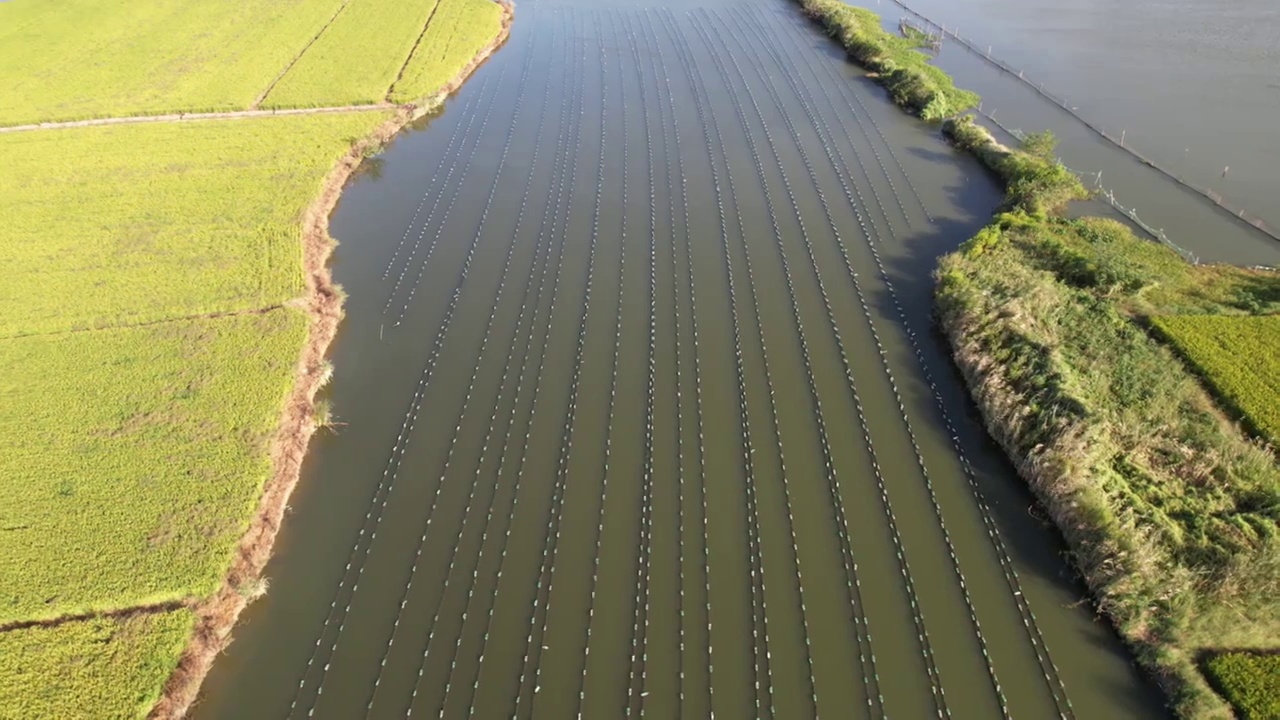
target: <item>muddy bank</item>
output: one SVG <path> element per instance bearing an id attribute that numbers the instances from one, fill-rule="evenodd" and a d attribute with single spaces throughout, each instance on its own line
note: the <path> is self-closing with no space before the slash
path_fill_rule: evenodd
<path id="1" fill-rule="evenodd" d="M 435 95 L 417 104 L 404 105 L 372 134 L 356 143 L 326 176 L 321 192 L 304 214 L 302 240 L 306 294 L 298 300 L 310 318 L 307 340 L 297 363 L 295 382 L 286 400 L 271 451 L 272 468 L 257 509 L 238 546 L 224 583 L 214 595 L 195 607 L 196 623 L 189 643 L 148 718 L 165 719 L 182 717 L 192 704 L 215 658 L 231 643 L 231 632 L 245 606 L 263 589 L 262 571 L 269 559 L 289 498 L 296 486 L 310 438 L 317 428 L 315 396 L 329 378 L 324 359 L 342 318 L 343 293 L 333 282 L 329 262 L 335 243 L 328 231 L 329 219 L 343 189 L 367 155 L 377 150 L 408 124 L 431 111 L 460 86 L 507 39 L 514 14 L 512 4 L 498 0 L 503 10 L 499 32 L 460 73 Z"/>

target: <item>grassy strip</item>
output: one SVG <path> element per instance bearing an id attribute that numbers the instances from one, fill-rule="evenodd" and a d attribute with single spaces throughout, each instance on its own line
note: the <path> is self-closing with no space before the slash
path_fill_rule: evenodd
<path id="1" fill-rule="evenodd" d="M 144 327 L 37 336 L 0 341 L 0 366 L 8 369 L 0 393 L 0 434 L 8 442 L 0 458 L 0 624 L 106 611 L 208 595 L 218 586 L 269 472 L 266 448 L 291 380 L 307 322 L 301 312 L 283 309 L 266 313 L 170 322 Z"/>
<path id="2" fill-rule="evenodd" d="M 1213 682 L 1231 702 L 1243 720 L 1268 720 L 1280 717 L 1280 655 L 1230 652 L 1211 656 L 1205 663 L 1207 673 Z"/>
<path id="3" fill-rule="evenodd" d="M 0 103 L 0 125 L 118 116 L 246 109 L 330 19 L 342 0 L 241 0 L 237 2 L 191 2 L 187 0 L 14 0 L 0 3 L 0 87 L 4 87 L 4 101 Z"/>
<path id="4" fill-rule="evenodd" d="M 391 113 L 371 112 L 91 127 L 0 135 L 0 155 L 7 161 L 0 177 L 0 246 L 5 247 L 5 262 L 0 265 L 0 338 L 156 321 L 199 314 L 257 309 L 281 304 L 303 292 L 299 244 L 302 210 L 318 194 L 323 176 L 357 137 L 365 136 Z"/>
<path id="5" fill-rule="evenodd" d="M 1280 447 L 1280 315 L 1251 316 L 1199 315 L 1174 315 L 1152 318 L 1152 324 L 1199 372 L 1201 376 L 1229 406 L 1244 418 L 1254 432 Z"/>
<path id="6" fill-rule="evenodd" d="M 922 43 L 919 36 L 901 37 L 883 30 L 877 13 L 848 5 L 840 0 L 799 0 L 805 12 L 822 25 L 831 36 L 841 43 L 854 61 L 873 72 L 876 80 L 887 88 L 895 102 L 926 121 L 936 122 L 976 106 L 980 98 L 975 93 L 957 88 L 946 73 L 928 63 L 929 57 L 916 49 Z"/>
<path id="7" fill-rule="evenodd" d="M 416 49 L 403 69 L 401 76 L 391 89 L 389 99 L 394 102 L 406 102 L 434 95 L 447 86 L 473 62 L 478 53 L 498 35 L 502 24 L 504 9 L 495 0 L 438 0 L 438 6 Z"/>
<path id="8" fill-rule="evenodd" d="M 936 309 L 957 361 L 992 433 L 1016 464 L 1071 545 L 1076 564 L 1105 612 L 1170 694 L 1183 717 L 1226 717 L 1228 710 L 1197 669 L 1194 659 L 1208 647 L 1266 648 L 1280 635 L 1280 469 L 1273 454 L 1226 420 L 1179 358 L 1146 328 L 1151 322 L 1182 329 L 1189 321 L 1166 316 L 1185 313 L 1235 315 L 1275 309 L 1280 280 L 1274 273 L 1223 266 L 1192 266 L 1163 246 L 1135 237 L 1123 224 L 1097 218 L 1067 220 L 1050 215 L 1054 210 L 1084 194 L 1078 180 L 1053 160 L 1051 135 L 1032 136 L 1021 150 L 1004 147 L 967 117 L 946 122 L 943 133 L 984 161 L 1008 186 L 1007 202 L 997 220 L 940 262 Z M 1267 391 L 1241 376 L 1234 385 L 1239 393 Z M 1217 364 L 1207 374 L 1221 375 Z"/>
<path id="9" fill-rule="evenodd" d="M 34 626 L 0 633 L 0 718 L 19 720 L 54 718 L 65 720 L 96 718 L 143 718 L 158 696 L 160 688 L 192 628 L 192 613 L 186 608 L 170 611 L 72 621 L 52 626 Z"/>
<path id="10" fill-rule="evenodd" d="M 315 107 L 367 104 L 382 102 L 436 6 L 436 0 L 352 0 L 335 21 L 299 59 L 261 103 L 264 108 Z"/>

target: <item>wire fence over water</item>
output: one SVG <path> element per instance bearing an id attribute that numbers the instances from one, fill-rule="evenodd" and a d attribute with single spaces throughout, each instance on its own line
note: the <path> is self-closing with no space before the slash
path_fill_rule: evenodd
<path id="1" fill-rule="evenodd" d="M 1085 117 L 1068 101 L 1046 89 L 1043 82 L 1037 83 L 1021 70 L 993 55 L 993 46 L 989 45 L 984 49 L 973 41 L 960 35 L 956 27 L 949 28 L 932 20 L 901 0 L 890 0 L 926 24 L 923 32 L 940 35 L 952 39 L 988 63 L 1016 79 L 1081 123 L 1100 137 L 1170 180 L 1211 202 L 1242 223 L 1264 234 L 1274 240 L 1280 241 L 1280 230 L 1273 228 L 1261 218 L 1251 213 L 1216 191 L 1193 182 L 1139 151 L 1128 141 L 1127 132 L 1122 130 L 1118 136 Z M 1159 239 L 1159 231 L 1152 229 L 1110 198 L 1108 193 L 1102 193 L 1103 198 Z"/>

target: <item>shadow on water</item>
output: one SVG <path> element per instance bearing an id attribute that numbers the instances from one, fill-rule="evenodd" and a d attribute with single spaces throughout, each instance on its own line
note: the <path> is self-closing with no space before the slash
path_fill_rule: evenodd
<path id="1" fill-rule="evenodd" d="M 944 186 L 951 207 L 968 213 L 955 217 L 937 218 L 925 231 L 905 235 L 901 251 L 885 263 L 912 329 L 924 330 L 922 349 L 947 411 L 956 420 L 955 429 L 973 469 L 974 476 L 1018 567 L 1055 589 L 1058 596 L 1078 599 L 1074 605 L 1091 610 L 1093 631 L 1085 634 L 1090 645 L 1111 656 L 1130 656 L 1110 621 L 1094 608 L 1083 580 L 1073 570 L 1069 548 L 1044 509 L 996 442 L 985 430 L 982 415 L 967 392 L 963 375 L 951 359 L 948 341 L 934 320 L 934 276 L 940 257 L 952 252 L 988 223 L 1001 195 L 988 169 L 971 157 L 944 146 L 942 150 L 911 145 L 907 152 L 928 162 L 960 164 L 965 180 Z M 1164 704 L 1163 693 L 1144 671 L 1137 670 L 1142 679 L 1137 684 L 1104 675 L 1095 691 L 1106 696 L 1116 711 L 1147 715 Z M 937 412 L 922 418 L 929 431 L 942 435 L 949 433 Z M 892 300 L 884 291 L 875 297 L 886 317 L 891 316 Z"/>

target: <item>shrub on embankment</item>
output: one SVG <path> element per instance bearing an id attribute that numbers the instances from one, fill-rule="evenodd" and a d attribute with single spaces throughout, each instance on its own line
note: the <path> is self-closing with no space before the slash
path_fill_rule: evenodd
<path id="1" fill-rule="evenodd" d="M 1149 329 L 1163 315 L 1245 315 L 1260 309 L 1242 299 L 1280 290 L 1280 275 L 1231 267 L 1190 265 L 1164 246 L 1135 237 L 1123 224 L 1098 218 L 1066 220 L 1051 212 L 1086 193 L 1076 177 L 1052 159 L 1052 139 L 1036 135 L 1023 151 L 1002 146 L 968 117 L 947 122 L 943 130 L 957 145 L 971 151 L 1005 181 L 1009 194 L 997 220 L 940 262 L 936 310 L 955 357 L 988 427 L 1043 503 L 1072 548 L 1073 559 L 1104 612 L 1155 673 L 1183 717 L 1221 717 L 1229 712 L 1196 668 L 1195 657 L 1213 648 L 1265 649 L 1280 637 L 1280 469 L 1273 451 L 1228 420 L 1184 362 Z"/>
<path id="2" fill-rule="evenodd" d="M 821 24 L 829 34 L 840 42 L 854 61 L 873 72 L 876 80 L 887 88 L 895 102 L 927 121 L 936 122 L 978 105 L 979 96 L 975 93 L 957 88 L 947 74 L 928 63 L 929 57 L 915 49 L 920 46 L 920 37 L 900 37 L 883 30 L 878 14 L 865 9 L 850 6 L 839 0 L 799 0 L 806 14 Z"/>

